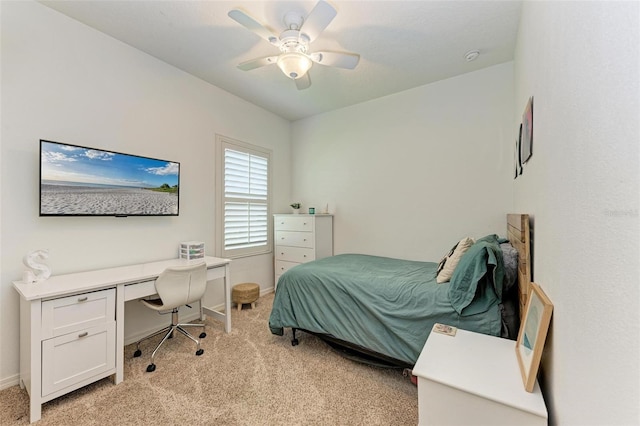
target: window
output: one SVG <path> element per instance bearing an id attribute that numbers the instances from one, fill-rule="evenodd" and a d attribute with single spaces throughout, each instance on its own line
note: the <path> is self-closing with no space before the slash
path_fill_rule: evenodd
<path id="1" fill-rule="evenodd" d="M 271 242 L 269 238 L 271 225 L 270 216 L 270 151 L 262 148 L 217 135 L 216 141 L 217 167 L 216 175 L 217 179 L 216 189 L 217 197 L 217 227 L 218 255 L 227 258 L 234 258 L 271 252 Z"/>

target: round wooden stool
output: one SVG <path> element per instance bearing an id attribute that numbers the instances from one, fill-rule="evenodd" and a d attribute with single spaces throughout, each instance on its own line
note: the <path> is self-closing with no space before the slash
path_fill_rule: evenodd
<path id="1" fill-rule="evenodd" d="M 259 298 L 260 292 L 260 288 L 258 284 L 254 283 L 241 283 L 233 286 L 232 291 L 232 302 L 237 303 L 237 310 L 241 312 L 243 304 L 251 304 L 252 310 L 255 306 L 255 301 Z"/>

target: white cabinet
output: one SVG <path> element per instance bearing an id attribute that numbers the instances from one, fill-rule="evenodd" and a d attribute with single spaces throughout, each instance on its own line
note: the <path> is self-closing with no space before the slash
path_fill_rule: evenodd
<path id="1" fill-rule="evenodd" d="M 289 269 L 299 264 L 333 255 L 333 216 L 320 214 L 316 215 L 298 214 L 278 214 L 274 216 L 275 272 L 275 282 L 276 288 L 279 277 Z"/>
<path id="2" fill-rule="evenodd" d="M 547 412 L 543 397 L 537 381 L 533 393 L 525 392 L 517 360 L 514 341 L 458 329 L 455 336 L 444 335 L 432 331 L 412 371 L 418 378 L 419 425 L 547 425 Z"/>
<path id="3" fill-rule="evenodd" d="M 98 291 L 82 293 L 45 300 L 39 299 L 28 301 L 21 298 L 21 346 L 20 357 L 21 381 L 30 394 L 31 409 L 31 421 L 39 420 L 41 404 L 103 378 L 116 373 L 116 288 L 110 288 Z"/>
<path id="4" fill-rule="evenodd" d="M 68 334 L 42 341 L 42 395 L 46 396 L 111 370 L 115 371 L 115 320 L 107 323 L 78 332 Z"/>

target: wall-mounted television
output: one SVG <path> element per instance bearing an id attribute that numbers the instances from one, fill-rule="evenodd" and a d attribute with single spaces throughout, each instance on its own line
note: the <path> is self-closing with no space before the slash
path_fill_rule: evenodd
<path id="1" fill-rule="evenodd" d="M 180 164 L 175 162 L 44 140 L 40 140 L 40 216 L 177 216 L 179 212 L 179 194 Z"/>

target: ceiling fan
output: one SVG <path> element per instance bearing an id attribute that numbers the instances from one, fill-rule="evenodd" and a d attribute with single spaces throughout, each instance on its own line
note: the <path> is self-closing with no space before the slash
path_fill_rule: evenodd
<path id="1" fill-rule="evenodd" d="M 309 46 L 330 23 L 337 14 L 336 9 L 324 0 L 320 0 L 305 18 L 297 12 L 287 12 L 283 18 L 286 29 L 278 36 L 246 13 L 238 9 L 234 9 L 227 13 L 229 17 L 275 46 L 279 48 L 281 53 L 277 55 L 258 58 L 240 63 L 237 67 L 245 71 L 276 63 L 286 76 L 294 80 L 299 91 L 307 88 L 312 84 L 308 72 L 313 63 L 347 69 L 353 69 L 357 66 L 360 56 L 354 53 L 325 51 L 315 52 L 309 52 Z"/>

